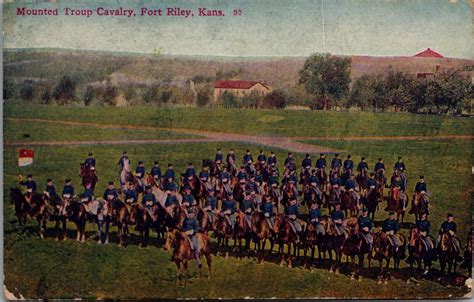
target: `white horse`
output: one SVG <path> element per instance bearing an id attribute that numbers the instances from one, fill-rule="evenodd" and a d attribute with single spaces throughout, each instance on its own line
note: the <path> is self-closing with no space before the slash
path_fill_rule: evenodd
<path id="1" fill-rule="evenodd" d="M 122 170 L 121 168 L 120 175 L 120 183 L 123 190 L 127 189 L 126 188 L 127 181 L 129 177 L 131 172 L 130 169 L 130 160 L 127 158 L 126 157 L 123 161 Z"/>

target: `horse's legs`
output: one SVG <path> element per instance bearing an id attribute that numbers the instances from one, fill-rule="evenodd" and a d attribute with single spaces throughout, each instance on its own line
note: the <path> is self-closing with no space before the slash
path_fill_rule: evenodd
<path id="1" fill-rule="evenodd" d="M 146 227 L 145 225 L 144 234 L 144 246 L 147 247 L 149 242 L 149 239 L 150 229 L 148 225 Z"/>
<path id="2" fill-rule="evenodd" d="M 183 261 L 183 265 L 184 281 L 184 286 L 188 285 L 187 284 L 188 275 L 187 266 L 188 262 L 187 261 Z"/>
<path id="3" fill-rule="evenodd" d="M 208 279 L 211 279 L 211 270 L 212 260 L 211 255 L 212 254 L 209 253 L 205 254 L 207 266 L 208 268 Z"/>
<path id="4" fill-rule="evenodd" d="M 181 264 L 179 260 L 175 260 L 175 262 L 177 266 L 177 279 L 176 283 L 177 285 L 181 285 L 181 279 L 182 273 Z"/>
<path id="5" fill-rule="evenodd" d="M 105 223 L 105 244 L 108 244 L 109 238 L 109 231 L 110 223 L 108 218 L 106 218 Z"/>
<path id="6" fill-rule="evenodd" d="M 265 250 L 266 240 L 264 237 L 261 241 L 260 250 L 260 264 L 264 264 L 264 258 L 265 258 L 264 254 Z"/>
<path id="7" fill-rule="evenodd" d="M 280 245 L 280 266 L 282 266 L 284 261 L 285 256 L 284 251 L 284 245 L 283 241 Z"/>
<path id="8" fill-rule="evenodd" d="M 288 256 L 287 254 L 288 258 L 288 267 L 291 268 L 292 268 L 292 255 L 291 250 L 292 244 L 290 241 L 288 244 Z M 295 246 L 293 242 L 293 247 L 295 250 Z"/>

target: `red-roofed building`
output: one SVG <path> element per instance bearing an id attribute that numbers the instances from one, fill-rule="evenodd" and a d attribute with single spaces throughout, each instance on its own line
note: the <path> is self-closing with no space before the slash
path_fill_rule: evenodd
<path id="1" fill-rule="evenodd" d="M 234 80 L 216 80 L 214 88 L 214 101 L 216 102 L 221 96 L 224 92 L 229 92 L 237 96 L 237 97 L 241 97 L 255 93 L 262 96 L 272 91 L 271 87 L 266 83 L 262 81 L 256 81 Z"/>
<path id="2" fill-rule="evenodd" d="M 439 58 L 444 58 L 443 56 L 435 51 L 434 51 L 429 48 L 427 48 L 427 49 L 413 56 L 416 57 L 422 57 Z"/>

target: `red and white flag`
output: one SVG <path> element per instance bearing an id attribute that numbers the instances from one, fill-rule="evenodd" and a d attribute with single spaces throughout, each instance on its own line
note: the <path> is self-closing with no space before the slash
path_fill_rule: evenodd
<path id="1" fill-rule="evenodd" d="M 34 151 L 31 149 L 21 149 L 19 150 L 18 159 L 18 166 L 20 167 L 29 165 L 33 163 Z"/>

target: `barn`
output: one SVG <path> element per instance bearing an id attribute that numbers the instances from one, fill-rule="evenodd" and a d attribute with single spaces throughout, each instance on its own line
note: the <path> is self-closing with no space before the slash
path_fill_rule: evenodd
<path id="1" fill-rule="evenodd" d="M 228 92 L 232 93 L 238 97 L 241 97 L 255 93 L 262 96 L 272 91 L 271 87 L 267 83 L 263 81 L 257 81 L 235 80 L 216 80 L 214 87 L 214 102 L 216 102 L 224 92 Z"/>

